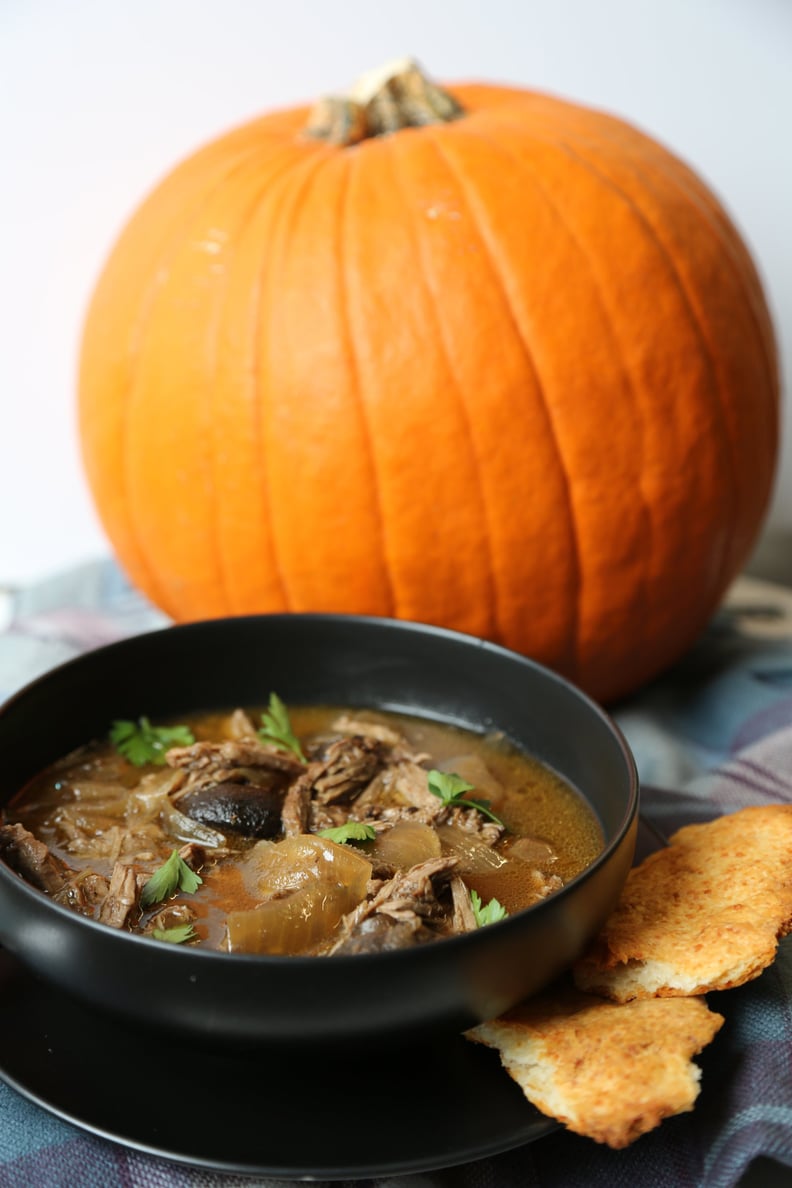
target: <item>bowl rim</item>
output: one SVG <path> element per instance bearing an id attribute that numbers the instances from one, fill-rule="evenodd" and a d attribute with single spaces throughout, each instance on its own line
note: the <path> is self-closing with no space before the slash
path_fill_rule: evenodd
<path id="1" fill-rule="evenodd" d="M 405 954 L 447 952 L 451 946 L 458 950 L 495 929 L 501 935 L 519 925 L 526 916 L 541 917 L 584 882 L 591 878 L 621 846 L 639 812 L 640 782 L 636 760 L 623 732 L 605 708 L 568 678 L 536 660 L 482 637 L 417 620 L 372 615 L 314 611 L 310 612 L 279 612 L 224 616 L 165 624 L 90 648 L 46 670 L 12 693 L 0 705 L 0 721 L 15 711 L 16 705 L 63 671 L 79 667 L 92 657 L 109 655 L 133 647 L 140 641 L 177 633 L 186 634 L 204 630 L 222 631 L 227 624 L 288 623 L 312 622 L 320 625 L 374 628 L 438 638 L 486 652 L 539 674 L 585 703 L 589 711 L 613 737 L 628 775 L 628 797 L 622 819 L 611 839 L 591 863 L 561 887 L 543 899 L 482 929 L 442 938 L 442 945 L 428 944 L 407 949 L 351 954 L 336 954 L 331 963 L 315 955 L 261 954 L 233 953 L 215 949 L 167 944 L 152 945 L 152 938 L 118 929 L 88 917 L 56 901 L 24 879 L 0 857 L 0 882 L 11 882 L 16 890 L 30 895 L 75 927 L 85 927 L 110 944 L 142 945 L 147 953 L 171 954 L 166 960 L 196 960 L 205 963 L 266 968 L 317 968 L 317 961 L 340 968 L 357 967 L 362 957 L 367 963 L 405 961 Z M 6 805 L 0 802 L 0 822 Z"/>

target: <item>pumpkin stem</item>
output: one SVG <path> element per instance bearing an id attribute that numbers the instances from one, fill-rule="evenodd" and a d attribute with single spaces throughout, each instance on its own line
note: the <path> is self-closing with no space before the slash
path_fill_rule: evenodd
<path id="1" fill-rule="evenodd" d="M 326 97 L 318 101 L 311 112 L 304 132 L 306 136 L 341 146 L 350 146 L 366 139 L 394 132 L 403 128 L 451 121 L 461 117 L 465 112 L 452 95 L 430 80 L 414 60 L 405 58 L 393 61 L 362 76 L 347 95 Z"/>

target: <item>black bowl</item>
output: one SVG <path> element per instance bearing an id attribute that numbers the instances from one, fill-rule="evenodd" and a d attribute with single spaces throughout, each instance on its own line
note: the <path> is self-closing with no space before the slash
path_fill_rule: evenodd
<path id="1" fill-rule="evenodd" d="M 565 887 L 537 905 L 475 932 L 402 951 L 326 958 L 237 955 L 161 944 L 99 924 L 50 901 L 0 861 L 0 942 L 46 979 L 131 1021 L 166 1027 L 171 1033 L 242 1042 L 380 1040 L 463 1029 L 500 1013 L 550 982 L 575 959 L 611 910 L 632 862 L 637 824 L 638 784 L 633 758 L 620 732 L 605 713 L 570 683 L 530 660 L 473 637 L 409 622 L 352 616 L 290 614 L 231 618 L 166 628 L 100 648 L 63 665 L 28 685 L 0 709 L 0 804 L 6 804 L 32 775 L 76 746 L 105 733 L 112 718 L 163 717 L 265 701 L 272 688 L 292 704 L 348 704 L 406 711 L 479 730 L 497 728 L 569 780 L 591 802 L 602 824 L 607 845 L 594 863 Z"/>

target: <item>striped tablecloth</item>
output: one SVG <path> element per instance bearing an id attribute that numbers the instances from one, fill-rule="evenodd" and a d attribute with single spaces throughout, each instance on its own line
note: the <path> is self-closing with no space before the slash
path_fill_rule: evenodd
<path id="1" fill-rule="evenodd" d="M 440 1171 L 368 1181 L 392 1188 L 629 1188 L 647 1185 L 718 1188 L 749 1183 L 760 1186 L 792 1184 L 792 938 L 782 943 L 778 961 L 753 983 L 709 1000 L 726 1017 L 726 1027 L 699 1059 L 703 1072 L 701 1096 L 693 1112 L 670 1120 L 623 1151 L 615 1152 L 560 1130 L 530 1144 L 482 1162 Z M 737 583 L 721 612 L 690 654 L 673 670 L 613 710 L 636 755 L 644 787 L 643 811 L 668 834 L 683 824 L 749 804 L 792 800 L 792 593 L 772 585 L 746 580 Z M 166 624 L 166 619 L 133 591 L 113 564 L 102 560 L 20 591 L 0 591 L 0 699 L 63 660 L 103 643 Z M 0 1082 L 0 1186 L 164 1188 L 171 1185 L 198 1188 L 277 1183 L 187 1167 L 98 1138 L 54 1117 Z M 438 1108 L 453 1098 L 452 1087 L 438 1087 Z M 11 1021 L 0 1019 L 0 1062 L 2 1066 L 2 1031 Z"/>

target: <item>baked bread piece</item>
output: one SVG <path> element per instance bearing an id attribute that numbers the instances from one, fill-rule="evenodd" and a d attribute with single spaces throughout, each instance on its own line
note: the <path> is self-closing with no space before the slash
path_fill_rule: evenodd
<path id="1" fill-rule="evenodd" d="M 792 804 L 745 808 L 705 824 L 686 826 L 671 837 L 669 846 L 651 855 L 630 873 L 617 905 L 595 942 L 573 968 L 574 983 L 582 990 L 598 993 L 619 1002 L 652 996 L 696 995 L 737 986 L 757 976 L 775 957 L 779 938 L 792 929 Z"/>
<path id="2" fill-rule="evenodd" d="M 465 1033 L 470 1040 L 498 1049 L 505 1069 L 520 1086 L 528 1099 L 543 1113 L 561 1121 L 568 1129 L 614 1148 L 622 1148 L 670 1116 L 690 1110 L 699 1092 L 700 1070 L 690 1059 L 711 1041 L 723 1023 L 723 1017 L 710 1011 L 702 998 L 646 999 L 619 1005 L 569 988 L 535 997 L 518 1008 Z"/>

